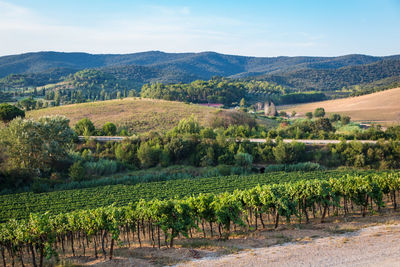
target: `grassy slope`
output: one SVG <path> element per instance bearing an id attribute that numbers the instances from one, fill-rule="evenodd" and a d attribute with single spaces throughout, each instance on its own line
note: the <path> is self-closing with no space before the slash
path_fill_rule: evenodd
<path id="1" fill-rule="evenodd" d="M 203 126 L 209 121 L 216 109 L 197 105 L 186 104 L 179 102 L 159 100 L 135 98 L 126 98 L 121 100 L 113 100 L 89 103 L 75 104 L 49 108 L 31 111 L 27 113 L 27 118 L 36 118 L 47 115 L 63 115 L 67 117 L 71 120 L 71 125 L 73 125 L 82 118 L 87 117 L 93 121 L 96 127 L 100 127 L 106 122 L 112 122 L 120 126 L 125 126 L 136 133 L 141 133 L 151 131 L 161 131 L 170 129 L 176 125 L 183 118 L 189 117 L 193 114 Z"/>
<path id="2" fill-rule="evenodd" d="M 314 111 L 317 107 L 322 107 L 329 113 L 339 113 L 349 115 L 354 121 L 367 122 L 376 122 L 387 125 L 396 124 L 400 124 L 400 87 L 371 94 L 355 97 L 311 103 L 291 106 L 283 106 L 277 109 L 285 110 L 290 112 L 294 110 L 299 114 L 304 114 L 309 111 Z"/>

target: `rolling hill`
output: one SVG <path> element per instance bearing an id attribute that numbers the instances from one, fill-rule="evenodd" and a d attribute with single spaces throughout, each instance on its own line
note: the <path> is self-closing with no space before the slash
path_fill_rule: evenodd
<path id="1" fill-rule="evenodd" d="M 324 68 L 318 69 L 304 69 L 288 72 L 282 72 L 275 74 L 269 74 L 258 78 L 277 83 L 283 86 L 300 90 L 313 90 L 318 89 L 322 91 L 331 91 L 340 90 L 344 87 L 349 88 L 356 85 L 368 87 L 369 84 L 383 81 L 384 85 L 387 79 L 391 79 L 391 82 L 400 81 L 400 59 L 388 59 L 368 64 L 353 66 L 348 66 L 335 69 Z"/>
<path id="2" fill-rule="evenodd" d="M 318 102 L 292 106 L 282 106 L 278 108 L 281 110 L 285 110 L 290 112 L 294 110 L 299 114 L 305 114 L 306 112 L 313 111 L 319 107 L 323 107 L 327 113 L 337 113 L 349 115 L 354 121 L 367 122 L 375 122 L 383 125 L 400 124 L 400 88 L 397 88 L 388 90 L 366 95 L 341 99 Z"/>
<path id="3" fill-rule="evenodd" d="M 242 77 L 260 75 L 269 73 L 302 69 L 335 69 L 348 66 L 353 66 L 372 63 L 383 60 L 400 58 L 400 56 L 378 57 L 363 55 L 348 55 L 336 57 L 252 57 L 220 54 L 213 52 L 189 53 L 166 53 L 158 51 L 145 52 L 129 54 L 97 54 L 77 53 L 45 52 L 27 53 L 19 55 L 13 55 L 0 57 L 0 77 L 4 77 L 10 74 L 31 73 L 45 72 L 57 68 L 63 68 L 79 70 L 89 68 L 105 68 L 127 66 L 146 66 L 153 69 L 153 71 L 165 71 L 170 70 L 191 75 L 195 78 L 204 79 L 208 79 L 214 76 L 223 76 Z"/>
<path id="4" fill-rule="evenodd" d="M 215 108 L 206 107 L 198 105 L 191 105 L 178 102 L 136 98 L 126 98 L 123 99 L 68 105 L 37 110 L 27 112 L 26 117 L 31 118 L 37 118 L 48 115 L 63 115 L 69 118 L 71 126 L 75 125 L 79 120 L 86 117 L 93 121 L 96 127 L 101 127 L 107 122 L 113 122 L 119 127 L 127 129 L 133 133 L 142 133 L 152 131 L 164 131 L 173 128 L 183 118 L 188 118 L 193 114 L 198 120 L 200 124 L 204 125 L 208 124 L 209 120 L 216 111 Z"/>

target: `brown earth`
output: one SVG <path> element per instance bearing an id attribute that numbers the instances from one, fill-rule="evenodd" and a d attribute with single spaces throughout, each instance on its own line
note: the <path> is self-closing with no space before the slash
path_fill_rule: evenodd
<path id="1" fill-rule="evenodd" d="M 272 225 L 267 225 L 267 228 L 256 231 L 238 232 L 228 240 L 204 239 L 199 236 L 192 239 L 179 238 L 176 242 L 176 247 L 171 249 L 163 248 L 161 250 L 145 245 L 141 248 L 137 247 L 116 249 L 114 260 L 95 259 L 91 257 L 67 257 L 68 266 L 164 266 L 168 265 L 187 266 L 265 266 L 266 264 L 274 266 L 387 266 L 397 266 L 400 259 L 400 247 L 397 243 L 400 238 L 400 213 L 387 212 L 377 215 L 377 214 L 363 218 L 359 215 L 355 214 L 345 217 L 340 216 L 328 218 L 327 222 L 322 224 L 317 219 L 309 224 L 299 224 L 295 222 L 288 224 L 283 224 L 276 230 L 272 230 Z"/>

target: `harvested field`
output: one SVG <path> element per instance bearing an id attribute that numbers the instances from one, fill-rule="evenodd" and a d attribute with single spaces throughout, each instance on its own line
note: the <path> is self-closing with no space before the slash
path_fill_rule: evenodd
<path id="1" fill-rule="evenodd" d="M 304 115 L 306 112 L 313 111 L 319 107 L 323 107 L 327 113 L 338 113 L 348 115 L 352 118 L 353 121 L 366 122 L 375 122 L 384 125 L 400 124 L 400 87 L 371 94 L 355 97 L 333 100 L 297 105 L 277 107 L 280 110 L 284 110 L 290 112 L 294 110 L 300 115 Z"/>

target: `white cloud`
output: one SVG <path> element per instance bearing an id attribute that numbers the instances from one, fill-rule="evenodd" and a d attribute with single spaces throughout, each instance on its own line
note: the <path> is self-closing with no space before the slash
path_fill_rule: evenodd
<path id="1" fill-rule="evenodd" d="M 0 55 L 13 54 L 34 51 L 81 51 L 93 53 L 128 53 L 153 50 L 160 50 L 170 52 L 186 52 L 215 51 L 225 53 L 263 56 L 278 55 L 287 55 L 286 51 L 290 51 L 300 47 L 305 49 L 314 47 L 319 39 L 304 32 L 298 33 L 295 41 L 283 36 L 275 36 L 269 33 L 265 26 L 260 26 L 256 23 L 229 17 L 206 15 L 197 15 L 188 7 L 178 7 L 148 6 L 146 14 L 135 16 L 123 16 L 117 19 L 111 18 L 83 25 L 73 25 L 57 20 L 57 16 L 51 17 L 44 17 L 35 11 L 6 2 L 0 0 L 0 35 L 2 39 L 0 43 Z"/>

